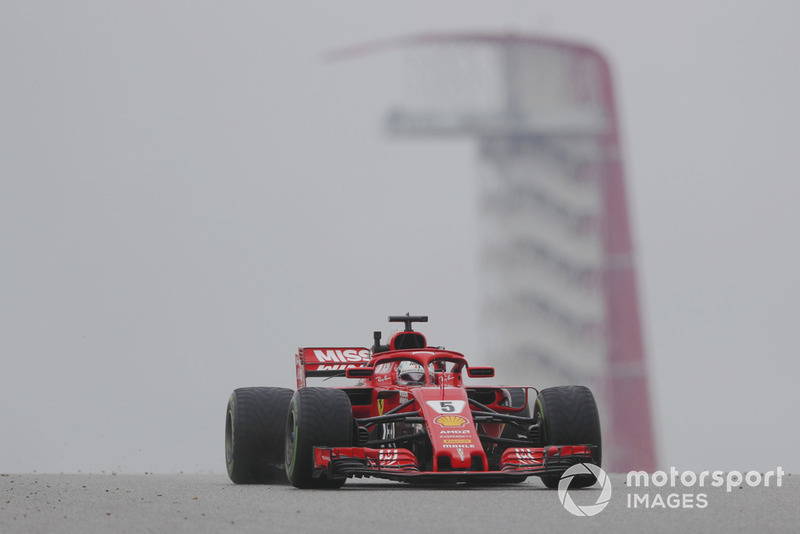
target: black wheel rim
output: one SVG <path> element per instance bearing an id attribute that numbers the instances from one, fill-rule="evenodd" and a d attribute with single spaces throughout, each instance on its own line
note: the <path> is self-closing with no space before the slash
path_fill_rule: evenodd
<path id="1" fill-rule="evenodd" d="M 286 443 L 285 452 L 286 456 L 285 463 L 287 469 L 287 473 L 292 471 L 295 443 L 295 435 L 296 431 L 294 410 L 290 410 L 287 418 L 286 439 Z"/>
<path id="2" fill-rule="evenodd" d="M 226 416 L 225 439 L 225 443 L 226 465 L 229 471 L 230 471 L 233 461 L 233 449 L 234 445 L 233 428 L 233 416 L 230 409 Z"/>

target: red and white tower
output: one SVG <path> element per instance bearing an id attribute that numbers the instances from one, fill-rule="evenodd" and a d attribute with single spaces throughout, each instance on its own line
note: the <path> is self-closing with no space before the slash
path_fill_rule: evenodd
<path id="1" fill-rule="evenodd" d="M 482 348 L 495 359 L 500 377 L 517 384 L 528 381 L 542 387 L 564 384 L 586 384 L 595 391 L 603 420 L 604 466 L 612 471 L 655 470 L 656 464 L 647 376 L 621 150 L 611 73 L 607 61 L 597 50 L 579 43 L 520 35 L 434 34 L 415 36 L 347 50 L 355 54 L 382 48 L 401 49 L 406 56 L 408 92 L 386 117 L 386 128 L 393 134 L 409 136 L 466 136 L 477 140 L 479 173 Z"/>

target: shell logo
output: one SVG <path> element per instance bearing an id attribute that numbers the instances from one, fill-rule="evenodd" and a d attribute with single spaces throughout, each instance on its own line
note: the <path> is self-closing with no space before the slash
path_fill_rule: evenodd
<path id="1" fill-rule="evenodd" d="M 433 422 L 443 427 L 452 428 L 465 426 L 468 422 L 466 418 L 457 415 L 440 415 L 433 420 Z"/>

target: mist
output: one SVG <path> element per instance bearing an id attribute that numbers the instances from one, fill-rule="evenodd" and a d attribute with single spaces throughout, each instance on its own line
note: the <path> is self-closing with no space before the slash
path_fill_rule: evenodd
<path id="1" fill-rule="evenodd" d="M 491 364 L 491 355 L 476 353 L 480 331 L 477 309 L 475 147 L 467 141 L 396 140 L 383 133 L 381 120 L 402 90 L 396 66 L 378 56 L 344 63 L 325 62 L 326 51 L 354 43 L 424 31 L 511 31 L 573 39 L 599 47 L 611 61 L 616 84 L 660 464 L 681 469 L 800 470 L 800 462 L 785 452 L 800 434 L 789 421 L 799 363 L 800 255 L 795 228 L 800 77 L 793 63 L 800 40 L 793 25 L 800 12 L 795 2 L 680 2 L 657 6 L 629 2 L 439 2 L 412 1 L 391 7 L 358 0 L 310 6 L 287 2 L 196 3 L 4 2 L 0 10 L 0 394 L 3 405 L 0 472 L 224 472 L 223 417 L 226 400 L 235 387 L 254 385 L 294 386 L 293 355 L 299 346 L 371 345 L 373 329 L 388 331 L 387 314 L 429 314 L 424 330 L 429 342 L 462 352 L 477 364 Z"/>

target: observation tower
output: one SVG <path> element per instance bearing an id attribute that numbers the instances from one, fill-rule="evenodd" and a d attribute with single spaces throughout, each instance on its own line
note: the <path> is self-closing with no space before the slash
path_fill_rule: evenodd
<path id="1" fill-rule="evenodd" d="M 477 149 L 477 180 L 465 182 L 465 187 L 478 187 L 481 332 L 478 340 L 506 383 L 532 383 L 542 387 L 569 384 L 586 384 L 595 392 L 603 421 L 604 467 L 612 471 L 655 470 L 656 464 L 646 365 L 620 139 L 609 63 L 596 49 L 576 42 L 511 34 L 424 34 L 354 47 L 338 53 L 342 57 L 390 49 L 403 51 L 407 92 L 386 114 L 385 127 L 393 135 L 434 139 L 456 137 L 474 139 Z"/>

